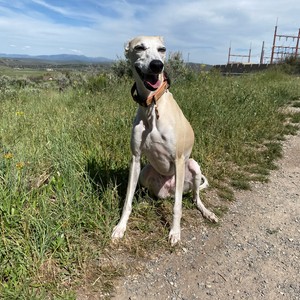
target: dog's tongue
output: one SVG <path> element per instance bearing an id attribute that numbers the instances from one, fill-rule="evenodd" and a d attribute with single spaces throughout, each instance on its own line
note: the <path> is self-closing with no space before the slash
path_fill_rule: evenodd
<path id="1" fill-rule="evenodd" d="M 157 81 L 145 81 L 147 85 L 153 87 L 151 88 L 156 89 L 160 86 L 161 82 L 160 80 L 155 80 Z"/>
<path id="2" fill-rule="evenodd" d="M 160 76 L 156 75 L 149 74 L 144 77 L 144 82 L 145 86 L 151 90 L 156 90 L 161 84 L 161 80 L 160 82 L 159 77 Z"/>

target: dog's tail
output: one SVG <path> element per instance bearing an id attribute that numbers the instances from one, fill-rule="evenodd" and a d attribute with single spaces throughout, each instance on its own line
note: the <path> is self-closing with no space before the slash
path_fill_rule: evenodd
<path id="1" fill-rule="evenodd" d="M 201 183 L 199 189 L 202 190 L 208 187 L 209 185 L 207 178 L 202 174 L 201 177 Z"/>

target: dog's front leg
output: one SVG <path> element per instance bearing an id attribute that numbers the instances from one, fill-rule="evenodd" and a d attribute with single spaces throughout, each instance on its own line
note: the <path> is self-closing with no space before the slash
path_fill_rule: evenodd
<path id="1" fill-rule="evenodd" d="M 132 210 L 132 202 L 134 194 L 137 184 L 140 172 L 140 156 L 134 156 L 133 154 L 132 159 L 129 175 L 129 179 L 127 188 L 127 192 L 125 202 L 124 204 L 121 218 L 119 222 L 115 227 L 112 234 L 112 239 L 119 239 L 123 237 L 126 230 L 127 223 Z"/>
<path id="2" fill-rule="evenodd" d="M 175 200 L 173 212 L 173 222 L 169 235 L 169 239 L 172 246 L 173 246 L 180 241 L 181 230 L 180 225 L 182 213 L 182 197 L 184 184 L 185 170 L 185 162 L 184 157 L 179 157 L 181 158 L 176 159 L 175 164 L 176 171 L 175 176 L 176 187 L 175 188 Z"/>

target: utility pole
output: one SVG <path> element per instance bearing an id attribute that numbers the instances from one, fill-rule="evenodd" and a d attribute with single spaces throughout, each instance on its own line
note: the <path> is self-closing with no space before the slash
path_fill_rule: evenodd
<path id="1" fill-rule="evenodd" d="M 277 30 L 277 26 L 276 24 L 275 28 L 273 40 L 273 43 L 272 50 L 270 63 L 273 64 L 274 55 L 275 49 L 276 45 L 275 47 L 276 42 Z"/>
<path id="2" fill-rule="evenodd" d="M 299 27 L 297 42 L 296 44 L 295 57 L 297 60 L 299 48 L 300 34 L 300 29 Z"/>
<path id="3" fill-rule="evenodd" d="M 261 55 L 260 58 L 260 64 L 263 64 L 264 60 L 264 40 L 262 43 Z"/>
<path id="4" fill-rule="evenodd" d="M 231 50 L 231 40 L 230 43 L 228 55 L 228 64 L 230 64 Z"/>
<path id="5" fill-rule="evenodd" d="M 249 53 L 248 58 L 248 63 L 250 63 L 251 54 L 252 48 L 251 50 L 252 46 L 252 43 L 250 43 Z"/>

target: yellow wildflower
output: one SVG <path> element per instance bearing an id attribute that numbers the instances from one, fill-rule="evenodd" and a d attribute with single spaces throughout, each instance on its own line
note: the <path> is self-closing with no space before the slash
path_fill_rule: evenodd
<path id="1" fill-rule="evenodd" d="M 6 153 L 2 156 L 6 159 L 12 159 L 13 158 L 13 154 L 9 152 L 7 153 Z"/>
<path id="2" fill-rule="evenodd" d="M 16 116 L 24 116 L 24 112 L 22 111 L 17 111 L 16 114 Z"/>
<path id="3" fill-rule="evenodd" d="M 25 165 L 25 163 L 23 162 L 19 162 L 16 164 L 16 168 L 19 170 L 23 169 Z"/>

